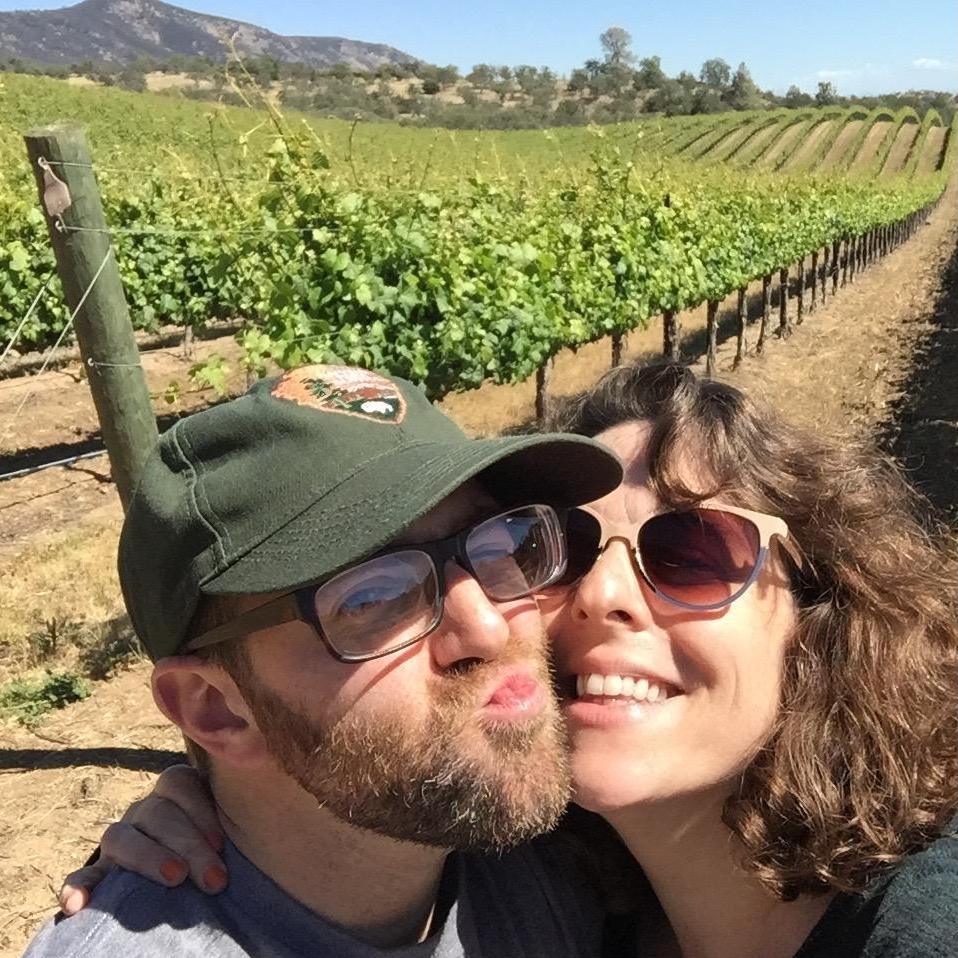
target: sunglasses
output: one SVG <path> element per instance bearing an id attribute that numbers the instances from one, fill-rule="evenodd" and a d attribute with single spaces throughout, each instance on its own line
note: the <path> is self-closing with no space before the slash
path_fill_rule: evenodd
<path id="1" fill-rule="evenodd" d="M 776 538 L 801 569 L 801 555 L 790 539 L 786 523 L 780 518 L 745 509 L 722 505 L 667 512 L 652 516 L 640 524 L 612 523 L 585 507 L 571 509 L 565 515 L 565 533 L 569 556 L 566 571 L 557 584 L 573 584 L 586 575 L 613 538 L 624 540 L 630 547 L 638 574 L 661 599 L 681 608 L 698 611 L 711 611 L 726 607 L 742 595 L 757 578 L 767 557 L 772 539 Z"/>
<path id="2" fill-rule="evenodd" d="M 442 618 L 445 589 L 444 565 L 452 558 L 475 579 L 487 597 L 499 603 L 527 596 L 554 583 L 565 571 L 566 555 L 560 518 L 551 506 L 539 504 L 510 509 L 444 539 L 387 550 L 322 581 L 276 598 L 186 643 L 185 651 L 192 651 L 225 641 L 240 638 L 259 630 L 297 620 L 310 624 L 333 657 L 341 662 L 356 663 L 395 653 L 418 642 L 438 627 Z"/>

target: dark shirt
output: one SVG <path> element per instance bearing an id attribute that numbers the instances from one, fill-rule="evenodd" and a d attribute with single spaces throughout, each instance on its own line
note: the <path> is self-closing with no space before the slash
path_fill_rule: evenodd
<path id="1" fill-rule="evenodd" d="M 956 818 L 945 835 L 923 851 L 910 856 L 888 875 L 878 880 L 863 894 L 838 894 L 793 958 L 958 958 L 958 822 Z M 642 958 L 637 945 L 637 934 L 642 915 L 642 909 L 627 916 L 614 916 L 605 923 L 603 958 Z M 658 903 L 650 904 L 659 912 Z"/>
<path id="2" fill-rule="evenodd" d="M 946 835 L 923 851 L 910 856 L 887 877 L 879 880 L 862 895 L 838 895 L 794 958 L 956 958 L 958 954 L 958 834 L 955 821 Z"/>

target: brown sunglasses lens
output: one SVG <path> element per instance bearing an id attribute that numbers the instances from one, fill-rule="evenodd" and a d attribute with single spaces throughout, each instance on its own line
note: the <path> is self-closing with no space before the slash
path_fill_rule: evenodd
<path id="1" fill-rule="evenodd" d="M 755 525 L 745 517 L 715 509 L 698 509 L 688 511 L 664 513 L 650 519 L 642 527 L 639 534 L 638 548 L 646 575 L 658 591 L 669 598 L 689 605 L 703 607 L 724 602 L 747 582 L 755 569 L 760 553 L 760 534 Z"/>
<path id="2" fill-rule="evenodd" d="M 747 582 L 755 569 L 760 552 L 760 533 L 748 518 L 720 510 L 699 509 L 665 513 L 653 517 L 643 524 L 639 532 L 638 549 L 646 576 L 659 593 L 682 604 L 704 608 L 725 602 Z M 573 509 L 568 513 L 565 528 L 569 565 L 559 584 L 571 584 L 586 575 L 598 557 L 602 534 L 598 519 L 583 510 Z"/>

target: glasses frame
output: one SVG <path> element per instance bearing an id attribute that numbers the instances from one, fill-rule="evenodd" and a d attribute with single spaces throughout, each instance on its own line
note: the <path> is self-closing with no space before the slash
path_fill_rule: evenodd
<path id="1" fill-rule="evenodd" d="M 701 503 L 689 510 L 670 510 L 650 516 L 639 523 L 614 523 L 604 518 L 588 506 L 580 506 L 563 512 L 564 523 L 570 513 L 577 511 L 585 512 L 596 520 L 601 530 L 596 558 L 585 573 L 570 585 L 575 585 L 591 572 L 597 560 L 607 549 L 610 542 L 616 539 L 626 542 L 639 578 L 664 602 L 689 611 L 705 612 L 714 611 L 727 607 L 744 594 L 759 576 L 769 553 L 772 540 L 777 540 L 799 569 L 803 567 L 802 555 L 792 539 L 786 522 L 779 517 L 739 507 L 721 504 Z M 752 572 L 743 584 L 730 596 L 718 602 L 701 605 L 681 601 L 662 592 L 651 579 L 644 566 L 638 544 L 642 527 L 651 520 L 664 514 L 694 511 L 712 511 L 726 513 L 746 518 L 755 526 L 759 534 L 759 550 Z"/>
<path id="2" fill-rule="evenodd" d="M 438 627 L 443 618 L 446 586 L 444 566 L 452 558 L 473 578 L 491 601 L 500 602 L 511 601 L 537 593 L 552 584 L 565 573 L 567 558 L 563 522 L 558 512 L 551 506 L 541 502 L 513 507 L 475 522 L 451 536 L 427 542 L 387 548 L 364 558 L 328 577 L 279 596 L 247 612 L 188 641 L 183 647 L 183 652 L 190 652 L 224 642 L 243 638 L 258 631 L 300 620 L 311 626 L 330 655 L 339 662 L 349 664 L 373 660 L 404 650 L 423 640 Z M 324 630 L 316 612 L 315 596 L 319 590 L 370 561 L 407 552 L 425 554 L 430 561 L 437 586 L 434 618 L 427 630 L 390 648 L 371 653 L 348 653 L 337 649 Z M 466 552 L 466 542 L 474 531 L 486 523 L 529 509 L 543 510 L 556 532 L 558 549 L 555 566 L 544 584 L 505 598 L 493 598 L 483 587 Z"/>

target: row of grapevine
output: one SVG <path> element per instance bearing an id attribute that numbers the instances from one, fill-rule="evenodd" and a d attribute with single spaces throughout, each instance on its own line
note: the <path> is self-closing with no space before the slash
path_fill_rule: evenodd
<path id="1" fill-rule="evenodd" d="M 200 327 L 214 319 L 243 317 L 248 324 L 241 335 L 252 367 L 270 359 L 282 365 L 337 360 L 387 369 L 422 382 L 434 397 L 490 379 L 504 383 L 524 379 L 560 349 L 642 326 L 654 315 L 715 301 L 828 245 L 898 224 L 935 201 L 944 187 L 943 176 L 885 183 L 743 176 L 695 166 L 645 172 L 615 150 L 601 154 L 586 175 L 532 187 L 475 178 L 446 192 L 359 190 L 337 179 L 314 141 L 286 136 L 269 157 L 269 186 L 246 194 L 210 189 L 200 199 L 192 186 L 155 179 L 136 195 L 123 195 L 115 179 L 102 179 L 126 291 L 139 326 L 167 323 Z M 43 280 L 46 242 L 41 216 L 22 204 L 0 210 L 8 239 L 0 245 L 0 276 L 23 305 Z M 48 342 L 64 317 L 48 304 L 25 334 L 40 346 Z M 6 313 L 0 329 L 9 329 L 17 314 Z"/>

